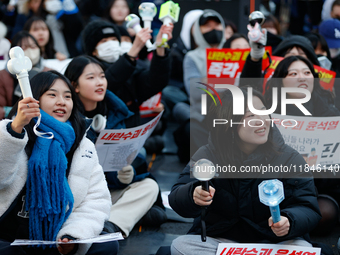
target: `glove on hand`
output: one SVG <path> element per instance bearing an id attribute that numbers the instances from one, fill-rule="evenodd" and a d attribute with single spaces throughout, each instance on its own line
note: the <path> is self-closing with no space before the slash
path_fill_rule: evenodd
<path id="1" fill-rule="evenodd" d="M 64 14 L 73 14 L 78 12 L 78 8 L 74 1 L 75 0 L 63 0 L 62 3 L 64 12 L 66 13 Z"/>
<path id="2" fill-rule="evenodd" d="M 257 59 L 261 59 L 263 56 L 265 52 L 264 46 L 266 45 L 267 41 L 267 31 L 266 29 L 262 29 L 262 31 L 260 31 L 258 22 L 257 22 L 253 28 L 249 24 L 247 27 L 249 31 L 248 34 L 249 43 L 251 48 L 251 50 L 250 54 L 252 58 Z"/>
<path id="3" fill-rule="evenodd" d="M 122 168 L 122 169 L 118 171 L 117 177 L 120 182 L 124 184 L 130 184 L 132 182 L 134 175 L 134 170 L 132 166 L 130 165 L 128 165 Z"/>

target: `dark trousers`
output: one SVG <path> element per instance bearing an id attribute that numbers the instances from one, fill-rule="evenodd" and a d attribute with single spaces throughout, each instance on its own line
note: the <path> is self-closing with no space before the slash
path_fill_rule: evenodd
<path id="1" fill-rule="evenodd" d="M 38 248 L 30 248 L 27 246 L 10 246 L 10 242 L 0 239 L 0 254 L 3 255 L 60 255 L 60 254 L 57 249 L 58 248 L 44 248 L 46 249 Z M 118 252 L 119 246 L 118 241 L 111 241 L 113 242 L 97 243 L 93 243 L 92 245 L 86 254 L 87 255 L 116 255 Z"/>

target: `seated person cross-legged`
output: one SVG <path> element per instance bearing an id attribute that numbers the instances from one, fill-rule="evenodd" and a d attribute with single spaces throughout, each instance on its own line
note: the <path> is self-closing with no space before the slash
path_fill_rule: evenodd
<path id="1" fill-rule="evenodd" d="M 215 255 L 219 244 L 224 242 L 285 244 L 311 247 L 308 234 L 317 224 L 321 218 L 313 179 L 311 173 L 297 173 L 288 176 L 278 172 L 275 177 L 259 173 L 242 173 L 234 175 L 220 173 L 209 181 L 209 192 L 202 189 L 200 181 L 190 178 L 190 171 L 194 163 L 203 158 L 210 160 L 216 166 L 235 166 L 238 171 L 244 166 L 258 166 L 263 165 L 280 166 L 292 165 L 301 166 L 306 164 L 302 156 L 295 150 L 284 143 L 283 139 L 276 126 L 272 128 L 269 115 L 260 115 L 252 113 L 245 104 L 245 115 L 233 115 L 233 99 L 231 91 L 227 90 L 221 94 L 222 105 L 211 105 L 206 117 L 227 120 L 227 124 L 211 126 L 208 144 L 199 148 L 181 174 L 177 182 L 172 188 L 169 198 L 170 206 L 181 216 L 195 219 L 192 227 L 187 235 L 181 236 L 173 241 L 171 247 L 171 254 L 196 254 Z M 285 198 L 280 204 L 281 221 L 273 223 L 269 208 L 260 202 L 258 186 L 263 180 L 278 179 L 283 183 Z M 258 110 L 265 110 L 265 101 L 259 92 L 253 90 L 253 107 Z M 202 243 L 200 234 L 202 229 L 200 221 L 201 209 L 207 207 L 205 215 L 207 241 Z M 247 92 L 247 88 L 240 88 L 244 96 L 246 103 L 251 95 Z M 240 125 L 230 125 L 231 119 L 233 123 L 246 121 Z M 250 126 L 248 120 L 252 120 Z"/>

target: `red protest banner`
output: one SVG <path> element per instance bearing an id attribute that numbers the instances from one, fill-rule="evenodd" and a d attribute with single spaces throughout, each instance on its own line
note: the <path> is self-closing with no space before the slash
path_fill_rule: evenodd
<path id="1" fill-rule="evenodd" d="M 314 64 L 314 68 L 315 72 L 319 74 L 320 80 L 320 84 L 324 89 L 332 91 L 333 89 L 336 74 L 334 71 L 328 70 L 319 66 L 315 65 Z M 264 92 L 265 90 L 265 86 L 267 82 L 272 76 L 278 64 L 282 61 L 283 57 L 272 56 L 272 62 L 267 71 L 264 77 L 263 90 Z"/>
<path id="2" fill-rule="evenodd" d="M 228 49 L 226 48 L 222 49 L 206 48 L 207 73 L 208 83 L 218 84 L 222 84 L 227 82 L 229 84 L 235 84 L 235 78 L 239 78 L 243 68 L 246 60 L 250 52 L 250 48 L 248 49 Z M 269 65 L 269 59 L 266 52 L 263 57 L 262 70 L 265 70 Z M 271 56 L 272 51 L 270 46 L 264 48 Z"/>
<path id="3" fill-rule="evenodd" d="M 154 112 L 154 109 L 158 106 L 159 106 L 161 99 L 161 92 L 160 92 L 155 95 L 142 103 L 139 108 L 141 117 L 144 118 L 149 117 L 153 117 L 158 115 L 158 112 Z"/>

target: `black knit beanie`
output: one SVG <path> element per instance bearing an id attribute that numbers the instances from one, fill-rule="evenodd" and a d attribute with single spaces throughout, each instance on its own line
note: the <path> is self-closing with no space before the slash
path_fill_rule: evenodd
<path id="1" fill-rule="evenodd" d="M 319 66 L 320 64 L 316 55 L 314 49 L 310 40 L 303 36 L 297 35 L 293 35 L 284 39 L 276 48 L 273 52 L 274 57 L 275 56 L 279 56 L 284 57 L 284 56 L 289 48 L 290 49 L 296 46 L 301 48 L 305 53 L 308 59 L 314 64 Z"/>
<path id="2" fill-rule="evenodd" d="M 85 54 L 92 56 L 92 54 L 96 47 L 97 43 L 103 39 L 104 38 L 115 36 L 119 41 L 120 43 L 120 34 L 118 28 L 113 24 L 107 21 L 99 19 L 91 22 L 85 27 L 82 33 L 82 43 Z"/>
<path id="3" fill-rule="evenodd" d="M 122 26 L 117 26 L 118 30 L 120 34 L 120 36 L 127 36 L 131 38 L 132 39 L 126 28 Z"/>

